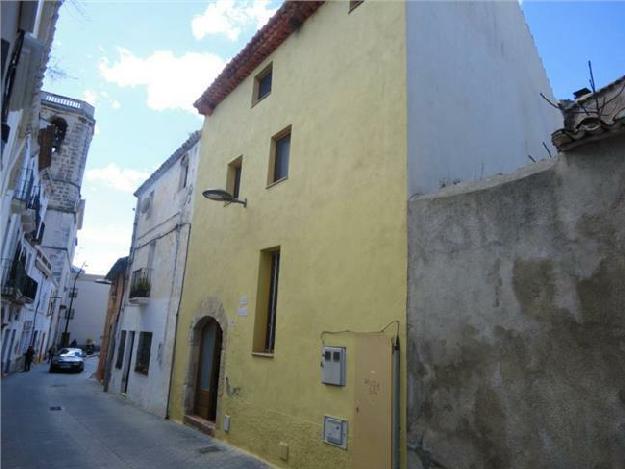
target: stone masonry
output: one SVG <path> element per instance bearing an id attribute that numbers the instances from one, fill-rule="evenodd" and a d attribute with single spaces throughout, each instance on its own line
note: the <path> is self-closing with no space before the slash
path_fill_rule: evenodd
<path id="1" fill-rule="evenodd" d="M 76 242 L 76 231 L 81 228 L 84 202 L 81 198 L 81 186 L 89 148 L 95 127 L 94 107 L 85 102 L 43 92 L 41 106 L 41 126 L 46 127 L 61 118 L 67 125 L 66 133 L 59 147 L 52 155 L 52 164 L 48 171 L 52 189 L 45 219 L 45 230 L 42 245 L 51 261 L 53 273 L 58 283 L 58 296 L 65 296 L 69 287 L 69 280 Z M 58 322 L 58 308 L 54 317 Z M 63 303 L 57 302 L 59 306 Z"/>

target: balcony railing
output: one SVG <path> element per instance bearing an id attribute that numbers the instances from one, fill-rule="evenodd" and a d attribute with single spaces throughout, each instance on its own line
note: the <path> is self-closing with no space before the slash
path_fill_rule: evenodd
<path id="1" fill-rule="evenodd" d="M 16 188 L 13 194 L 13 198 L 24 203 L 25 206 L 29 204 L 32 198 L 35 191 L 35 184 L 34 177 L 32 169 L 23 169 L 21 174 Z"/>
<path id="2" fill-rule="evenodd" d="M 149 298 L 150 296 L 151 285 L 150 276 L 150 269 L 140 269 L 136 270 L 132 273 L 130 286 L 129 297 L 131 299 Z"/>
<path id="3" fill-rule="evenodd" d="M 2 265 L 2 288 L 1 292 L 3 297 L 7 298 L 17 303 L 32 303 L 36 297 L 38 286 L 36 281 L 26 274 L 25 265 L 21 262 L 5 260 Z"/>

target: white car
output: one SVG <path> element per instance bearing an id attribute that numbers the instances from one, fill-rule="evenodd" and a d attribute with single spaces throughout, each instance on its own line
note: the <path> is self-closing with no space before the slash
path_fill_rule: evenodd
<path id="1" fill-rule="evenodd" d="M 68 370 L 80 372 L 84 371 L 84 362 L 83 358 L 85 354 L 80 348 L 61 348 L 54 356 L 51 362 L 49 372 L 53 372 L 61 370 Z"/>

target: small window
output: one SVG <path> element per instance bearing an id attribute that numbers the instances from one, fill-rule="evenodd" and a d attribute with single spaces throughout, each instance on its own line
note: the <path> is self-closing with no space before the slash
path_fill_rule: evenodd
<path id="1" fill-rule="evenodd" d="M 187 155 L 186 155 L 181 158 L 180 163 L 179 190 L 183 189 L 183 188 L 187 187 L 188 179 L 188 169 L 189 171 L 188 163 L 188 159 Z"/>
<path id="2" fill-rule="evenodd" d="M 148 375 L 150 362 L 150 353 L 152 336 L 152 332 L 140 332 L 139 340 L 136 359 L 135 366 L 135 372 L 141 373 L 147 375 Z"/>
<path id="3" fill-rule="evenodd" d="M 271 185 L 288 177 L 290 153 L 291 133 L 291 128 L 290 126 L 272 138 L 270 162 L 268 185 Z"/>
<path id="4" fill-rule="evenodd" d="M 121 334 L 120 341 L 118 349 L 118 353 L 116 362 L 115 366 L 117 369 L 121 369 L 122 367 L 124 356 L 125 349 L 126 335 L 126 331 L 122 329 Z"/>
<path id="5" fill-rule="evenodd" d="M 349 5 L 349 12 L 350 12 L 360 5 L 365 0 L 350 0 Z"/>
<path id="6" fill-rule="evenodd" d="M 52 152 L 58 152 L 63 141 L 66 135 L 68 123 L 65 120 L 59 117 L 54 117 L 56 118 L 51 119 L 51 123 L 54 127 L 54 134 L 52 142 Z"/>
<path id="7" fill-rule="evenodd" d="M 259 353 L 273 354 L 275 347 L 279 272 L 280 262 L 280 251 L 279 247 L 261 251 L 257 301 L 254 328 L 254 336 L 253 351 Z"/>
<path id="8" fill-rule="evenodd" d="M 270 64 L 254 78 L 254 86 L 253 93 L 252 106 L 256 104 L 259 101 L 265 98 L 270 95 L 272 87 L 272 64 Z"/>
<path id="9" fill-rule="evenodd" d="M 239 198 L 241 185 L 242 163 L 242 156 L 240 156 L 228 164 L 226 187 L 227 192 L 228 192 L 235 198 Z"/>
<path id="10" fill-rule="evenodd" d="M 140 209 L 142 214 L 144 214 L 147 218 L 150 214 L 154 196 L 154 191 L 151 191 L 149 195 L 150 196 L 144 197 L 141 201 L 141 205 Z"/>

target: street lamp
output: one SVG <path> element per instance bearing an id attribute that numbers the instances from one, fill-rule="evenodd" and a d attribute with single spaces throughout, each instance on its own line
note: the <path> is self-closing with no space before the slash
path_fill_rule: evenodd
<path id="1" fill-rule="evenodd" d="M 242 200 L 235 197 L 231 194 L 225 190 L 221 189 L 208 189 L 202 192 L 202 196 L 210 200 L 227 202 L 232 203 L 237 203 L 241 204 L 246 208 L 247 202 L 247 198 Z"/>
<path id="2" fill-rule="evenodd" d="M 76 290 L 76 283 L 79 276 L 83 271 L 83 268 L 87 265 L 85 261 L 83 263 L 77 272 L 74 278 L 73 286 L 72 290 L 70 294 L 70 301 L 69 308 L 66 313 L 66 321 L 64 331 L 62 335 L 62 347 L 67 347 L 69 338 L 68 334 L 68 330 L 69 322 L 71 317 L 72 307 L 75 295 Z"/>

